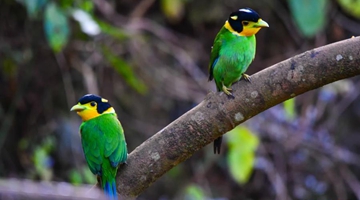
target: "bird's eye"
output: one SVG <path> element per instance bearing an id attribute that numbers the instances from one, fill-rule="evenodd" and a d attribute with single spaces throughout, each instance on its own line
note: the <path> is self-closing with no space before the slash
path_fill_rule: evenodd
<path id="1" fill-rule="evenodd" d="M 250 23 L 248 21 L 244 21 L 241 23 L 245 26 L 246 26 Z"/>
<path id="2" fill-rule="evenodd" d="M 96 106 L 96 102 L 92 102 L 89 104 L 93 107 Z"/>

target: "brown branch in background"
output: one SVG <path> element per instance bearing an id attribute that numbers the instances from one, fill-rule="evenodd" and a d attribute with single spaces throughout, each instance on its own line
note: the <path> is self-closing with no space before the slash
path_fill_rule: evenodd
<path id="1" fill-rule="evenodd" d="M 132 12 L 130 15 L 130 18 L 140 18 L 147 12 L 150 7 L 154 4 L 155 0 L 142 0 L 136 7 Z"/>
<path id="2" fill-rule="evenodd" d="M 360 94 L 360 91 L 358 90 L 354 90 L 356 91 L 346 94 L 345 96 L 330 112 L 330 116 L 332 116 L 332 118 L 330 118 L 326 125 L 329 129 L 334 129 L 337 123 L 336 123 L 345 111 L 356 99 Z M 356 88 L 360 88 L 360 81 L 359 81 L 353 85 Z"/>
<path id="3" fill-rule="evenodd" d="M 349 186 L 352 190 L 357 198 L 358 199 L 360 199 L 360 185 L 359 181 L 354 177 L 356 177 L 347 166 L 343 165 L 342 167 L 341 165 L 340 172 L 341 174 L 344 179 L 344 180 Z"/>
<path id="4" fill-rule="evenodd" d="M 270 159 L 264 157 L 260 157 L 258 158 L 257 159 L 257 167 L 265 172 L 271 184 L 274 189 L 276 195 L 276 199 L 279 200 L 291 200 L 291 199 L 288 194 L 287 188 L 284 181 L 281 177 L 281 173 L 275 168 L 273 162 L 270 161 Z"/>
<path id="5" fill-rule="evenodd" d="M 337 12 L 336 15 L 336 17 L 334 17 L 335 22 L 343 28 L 345 28 L 344 29 L 356 34 L 360 34 L 360 29 L 359 27 L 360 23 L 347 17 L 341 13 L 339 12 Z"/>
<path id="6" fill-rule="evenodd" d="M 72 103 L 76 101 L 74 88 L 73 87 L 71 77 L 69 72 L 67 68 L 65 67 L 68 65 L 64 56 L 63 53 L 59 53 L 55 55 L 56 60 L 60 69 L 64 87 L 67 101 L 68 107 L 71 107 Z"/>
<path id="7" fill-rule="evenodd" d="M 241 81 L 233 85 L 235 99 L 228 99 L 224 93 L 211 93 L 197 106 L 167 126 L 135 149 L 129 156 L 128 163 L 120 167 L 117 178 L 118 191 L 123 198 L 135 198 L 166 172 L 188 158 L 194 153 L 220 136 L 245 121 L 271 107 L 293 97 L 335 81 L 360 75 L 360 37 L 346 40 L 311 50 L 274 65 L 257 73 L 252 76 L 252 83 Z"/>
<path id="8" fill-rule="evenodd" d="M 328 168 L 324 169 L 325 176 L 332 184 L 333 189 L 336 196 L 335 199 L 348 199 L 348 193 L 347 195 L 345 184 L 341 176 L 343 174 L 339 174 L 338 171 L 331 168 Z M 320 160 L 327 162 L 329 162 L 327 158 L 323 158 Z"/>
<path id="9" fill-rule="evenodd" d="M 84 83 L 84 84 L 86 87 L 87 92 L 93 94 L 99 94 L 98 84 L 97 77 L 90 65 L 85 62 L 80 61 L 80 59 L 73 57 L 72 58 L 70 61 L 71 65 L 76 69 L 83 75 Z"/>

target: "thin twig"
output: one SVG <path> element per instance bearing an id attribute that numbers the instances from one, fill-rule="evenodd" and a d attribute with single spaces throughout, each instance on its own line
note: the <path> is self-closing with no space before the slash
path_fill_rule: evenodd
<path id="1" fill-rule="evenodd" d="M 132 12 L 130 15 L 130 18 L 141 18 L 152 5 L 154 4 L 155 0 L 142 0 L 136 7 Z"/>
<path id="2" fill-rule="evenodd" d="M 273 163 L 266 158 L 264 157 L 258 157 L 256 162 L 258 163 L 256 164 L 257 168 L 263 170 L 267 175 L 275 191 L 277 200 L 291 200 L 287 192 L 287 189 L 283 180 L 279 173 L 273 165 Z"/>
<path id="3" fill-rule="evenodd" d="M 340 167 L 340 172 L 345 181 L 349 186 L 352 190 L 357 198 L 358 199 L 360 199 L 360 182 L 355 178 L 356 176 L 351 172 L 349 168 L 344 165 Z"/>
<path id="4" fill-rule="evenodd" d="M 73 87 L 72 84 L 70 73 L 67 71 L 66 66 L 67 66 L 65 57 L 63 53 L 61 52 L 57 54 L 56 55 L 55 57 L 61 72 L 65 92 L 68 106 L 70 108 L 73 104 L 75 101 L 75 92 Z"/>

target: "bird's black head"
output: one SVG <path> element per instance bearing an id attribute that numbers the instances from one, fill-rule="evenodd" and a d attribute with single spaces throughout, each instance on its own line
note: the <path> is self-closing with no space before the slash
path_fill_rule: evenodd
<path id="1" fill-rule="evenodd" d="M 269 26 L 266 22 L 261 19 L 258 13 L 250 8 L 243 8 L 230 14 L 228 21 L 229 24 L 233 30 L 234 31 L 238 33 L 243 35 L 248 36 L 255 34 L 263 27 L 267 27 Z"/>
<path id="2" fill-rule="evenodd" d="M 96 105 L 96 109 L 99 114 L 101 114 L 105 111 L 112 107 L 108 101 L 108 100 L 105 99 L 99 96 L 92 94 L 89 94 L 85 95 L 78 100 L 78 104 L 79 102 L 81 105 L 85 105 L 89 103 L 90 103 L 90 106 L 95 107 Z"/>

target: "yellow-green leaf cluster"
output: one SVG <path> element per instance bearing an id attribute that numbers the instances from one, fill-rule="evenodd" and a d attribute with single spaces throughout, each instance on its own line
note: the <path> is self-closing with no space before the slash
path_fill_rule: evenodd
<path id="1" fill-rule="evenodd" d="M 285 114 L 288 120 L 292 120 L 294 119 L 296 115 L 295 104 L 295 98 L 292 98 L 288 100 L 283 103 L 284 108 L 285 112 Z"/>
<path id="2" fill-rule="evenodd" d="M 204 191 L 198 186 L 194 184 L 192 184 L 188 186 L 187 187 L 185 190 L 185 198 L 183 199 L 188 200 L 201 200 L 206 199 L 205 196 Z"/>
<path id="3" fill-rule="evenodd" d="M 243 126 L 238 126 L 231 131 L 227 133 L 229 151 L 227 157 L 227 162 L 230 169 L 230 172 L 235 181 L 241 184 L 247 183 L 252 172 L 255 161 L 255 153 L 259 144 L 259 140 L 257 136 L 250 131 L 247 127 Z"/>
<path id="4" fill-rule="evenodd" d="M 180 20 L 183 15 L 184 11 L 184 1 L 182 0 L 161 0 L 161 7 L 163 12 L 170 21 L 176 22 Z"/>
<path id="5" fill-rule="evenodd" d="M 359 19 L 360 19 L 360 0 L 337 0 L 337 1 L 342 8 L 343 9 L 347 12 L 347 14 L 351 15 L 356 18 Z"/>

